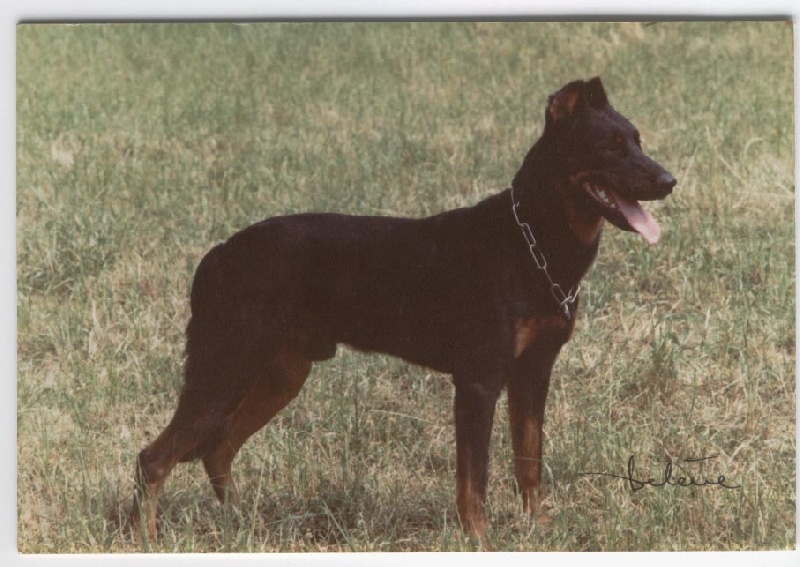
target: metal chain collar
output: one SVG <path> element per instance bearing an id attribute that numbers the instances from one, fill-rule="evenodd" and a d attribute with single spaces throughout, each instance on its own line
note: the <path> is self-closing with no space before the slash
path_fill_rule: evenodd
<path id="1" fill-rule="evenodd" d="M 553 280 L 547 269 L 547 262 L 532 232 L 531 226 L 526 222 L 520 220 L 517 209 L 519 204 L 514 197 L 514 189 L 512 185 L 510 192 L 512 203 L 512 210 L 516 223 L 520 228 L 529 248 L 529 251 L 536 265 L 544 274 L 550 285 L 550 291 L 557 304 L 562 315 L 568 320 L 571 319 L 570 306 L 574 304 L 580 291 L 581 287 L 579 282 L 570 289 L 569 293 L 565 293 L 560 285 Z"/>

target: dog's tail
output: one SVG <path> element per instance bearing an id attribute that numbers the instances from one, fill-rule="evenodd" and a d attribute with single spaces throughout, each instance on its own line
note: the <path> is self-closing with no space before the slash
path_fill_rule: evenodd
<path id="1" fill-rule="evenodd" d="M 267 312 L 262 295 L 252 282 L 254 276 L 247 270 L 254 270 L 247 254 L 241 254 L 241 249 L 230 245 L 230 241 L 213 247 L 201 261 L 195 273 L 190 296 L 191 315 L 187 328 L 186 354 L 200 359 L 215 358 L 218 351 L 253 357 L 259 352 L 270 348 L 275 341 L 275 337 L 269 335 Z"/>
<path id="2" fill-rule="evenodd" d="M 231 290 L 226 289 L 227 281 L 223 250 L 223 245 L 217 245 L 204 256 L 196 270 L 191 288 L 190 301 L 191 315 L 186 331 L 186 354 L 190 363 L 195 359 L 204 359 L 214 356 L 215 351 L 225 347 L 217 344 L 221 339 L 230 337 L 230 327 L 235 306 L 233 304 L 235 297 Z"/>
<path id="3" fill-rule="evenodd" d="M 226 308 L 231 308 L 226 304 L 231 297 L 224 291 L 225 279 L 225 271 L 223 259 L 223 245 L 217 245 L 208 252 L 202 259 L 196 270 L 191 288 L 190 301 L 192 321 L 212 322 L 217 321 L 224 315 Z"/>

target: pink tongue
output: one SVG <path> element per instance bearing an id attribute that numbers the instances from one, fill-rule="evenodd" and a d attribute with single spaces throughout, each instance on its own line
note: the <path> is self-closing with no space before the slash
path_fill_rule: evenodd
<path id="1" fill-rule="evenodd" d="M 619 207 L 620 212 L 624 215 L 630 225 L 643 236 L 648 243 L 652 245 L 658 242 L 661 230 L 658 224 L 651 214 L 647 211 L 636 201 L 630 201 L 623 198 L 615 193 L 616 201 Z"/>

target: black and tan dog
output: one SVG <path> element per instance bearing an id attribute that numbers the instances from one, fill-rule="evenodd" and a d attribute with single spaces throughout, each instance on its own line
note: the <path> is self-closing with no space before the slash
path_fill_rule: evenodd
<path id="1" fill-rule="evenodd" d="M 166 429 L 138 455 L 134 523 L 137 533 L 156 538 L 156 497 L 175 464 L 201 458 L 217 496 L 223 501 L 235 495 L 230 466 L 240 447 L 298 394 L 314 362 L 334 357 L 339 342 L 360 350 L 384 352 L 453 375 L 457 456 L 457 510 L 464 528 L 483 542 L 486 528 L 484 511 L 491 426 L 498 395 L 507 387 L 517 484 L 526 510 L 536 511 L 541 497 L 542 425 L 551 369 L 562 346 L 570 338 L 576 319 L 579 283 L 595 259 L 604 218 L 623 230 L 638 231 L 650 244 L 659 240 L 659 226 L 638 202 L 665 198 L 677 182 L 670 173 L 643 154 L 637 129 L 610 105 L 599 78 L 569 83 L 548 100 L 544 133 L 528 153 L 510 188 L 473 206 L 421 219 L 307 214 L 269 219 L 244 229 L 210 251 L 198 266 L 191 292 L 191 317 L 187 330 L 185 381 L 175 414 Z"/>

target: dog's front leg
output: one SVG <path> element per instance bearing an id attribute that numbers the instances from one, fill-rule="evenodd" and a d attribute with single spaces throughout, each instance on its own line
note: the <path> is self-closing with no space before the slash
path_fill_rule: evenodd
<path id="1" fill-rule="evenodd" d="M 542 497 L 541 476 L 544 410 L 549 387 L 550 374 L 561 345 L 540 345 L 528 349 L 516 362 L 513 376 L 508 384 L 508 401 L 512 441 L 515 459 L 515 478 L 522 497 L 524 511 L 534 514 L 540 509 Z"/>
<path id="2" fill-rule="evenodd" d="M 457 457 L 457 507 L 460 520 L 465 531 L 478 539 L 482 546 L 486 548 L 486 524 L 484 507 L 488 477 L 489 445 L 496 401 L 501 387 L 489 386 L 476 381 L 459 381 L 457 376 L 455 398 L 455 414 Z"/>

